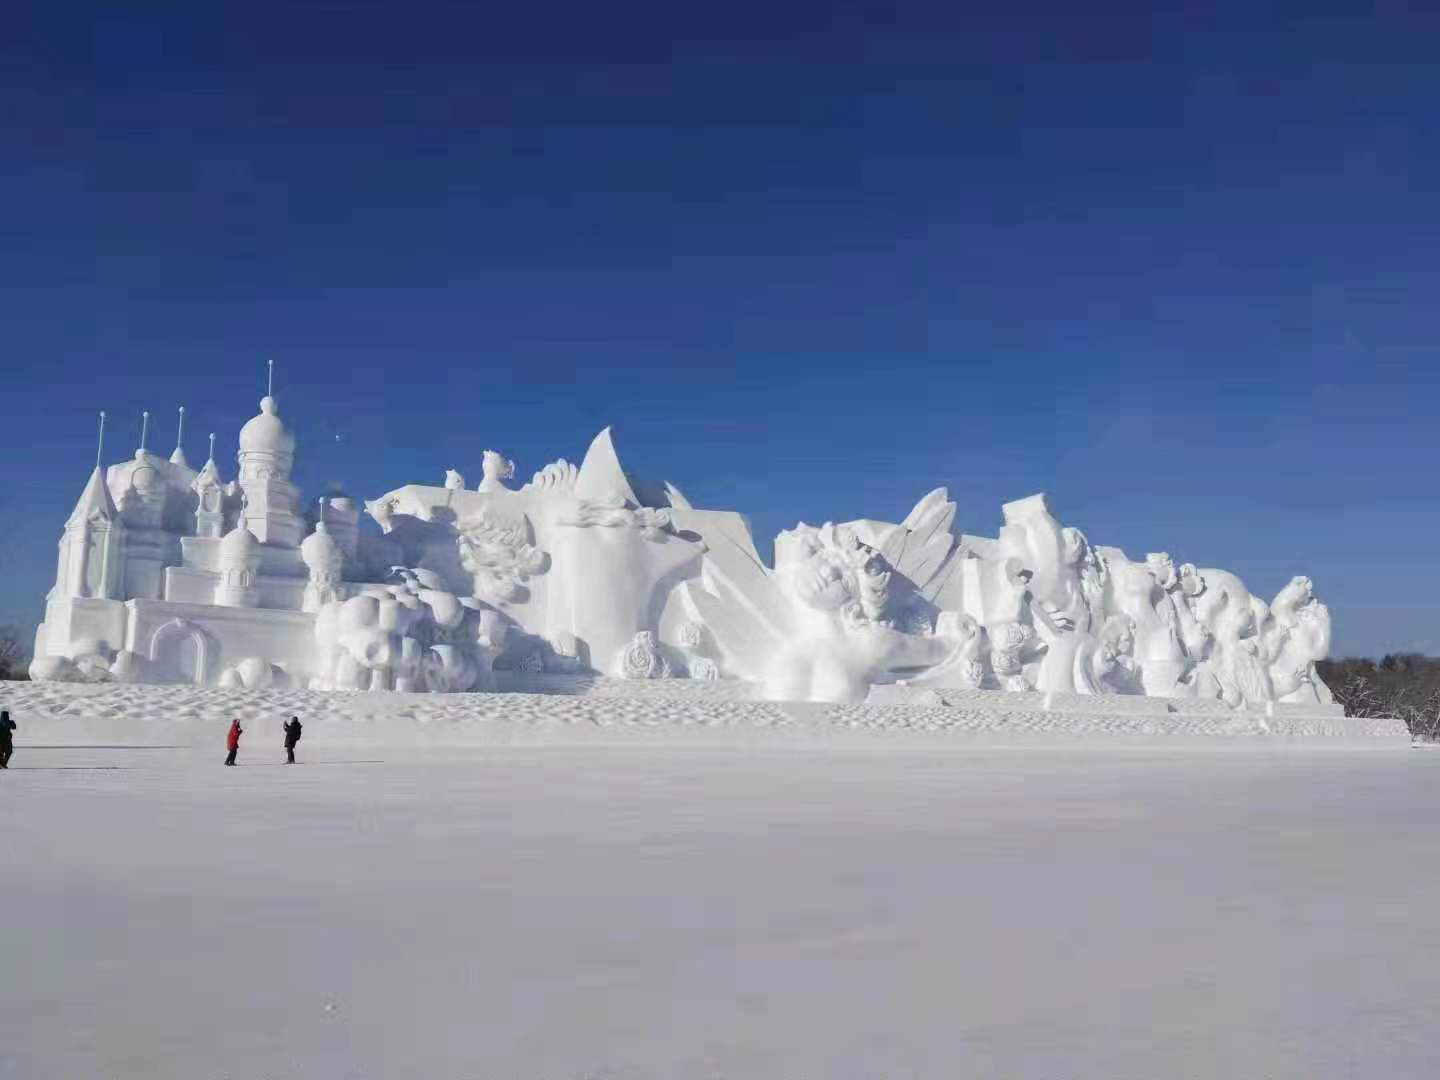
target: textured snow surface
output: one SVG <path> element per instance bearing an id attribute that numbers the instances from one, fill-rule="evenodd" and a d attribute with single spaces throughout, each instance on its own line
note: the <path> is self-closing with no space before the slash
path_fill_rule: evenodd
<path id="1" fill-rule="evenodd" d="M 23 683 L 7 686 L 2 704 L 12 710 L 30 742 L 57 744 L 110 744 L 219 745 L 233 716 L 240 718 L 254 740 L 278 742 L 283 719 L 296 713 L 305 721 L 308 744 L 334 746 L 657 745 L 682 747 L 782 745 L 936 747 L 966 744 L 1227 745 L 1315 743 L 1402 747 L 1410 743 L 1405 723 L 1395 719 L 1361 720 L 1307 713 L 1298 707 L 1274 706 L 1275 715 L 1233 712 L 1218 702 L 1168 702 L 1158 698 L 948 691 L 932 705 L 833 705 L 745 700 L 734 682 L 591 680 L 562 692 L 545 692 L 465 694 L 330 693 L 305 690 L 255 691 L 152 685 Z"/>
<path id="2" fill-rule="evenodd" d="M 1095 1078 L 1432 1078 L 1440 1074 L 1440 751 L 1129 752 L 601 748 L 381 750 L 301 743 L 301 765 L 284 767 L 278 740 L 246 740 L 236 769 L 222 767 L 223 748 L 32 748 L 24 727 L 12 770 L 0 774 L 4 843 L 0 869 L 0 1077 L 10 1078 L 545 1078 Z"/>

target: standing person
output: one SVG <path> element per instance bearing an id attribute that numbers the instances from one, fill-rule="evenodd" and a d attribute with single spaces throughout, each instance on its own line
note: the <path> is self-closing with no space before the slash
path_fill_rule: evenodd
<path id="1" fill-rule="evenodd" d="M 235 765 L 241 735 L 243 730 L 237 717 L 232 723 L 227 735 L 227 743 L 228 753 L 224 765 L 231 766 Z"/>
<path id="2" fill-rule="evenodd" d="M 287 755 L 287 764 L 295 763 L 294 750 L 302 735 L 302 725 L 297 716 L 292 716 L 289 722 L 284 724 L 285 737 L 284 742 Z"/>
<path id="3" fill-rule="evenodd" d="M 13 752 L 13 732 L 19 727 L 11 718 L 8 710 L 0 710 L 0 769 L 6 769 Z"/>

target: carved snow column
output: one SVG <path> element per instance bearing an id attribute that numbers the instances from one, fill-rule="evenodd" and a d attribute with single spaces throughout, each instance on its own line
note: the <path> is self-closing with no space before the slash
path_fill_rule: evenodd
<path id="1" fill-rule="evenodd" d="M 225 496 L 213 455 L 204 465 L 191 486 L 197 497 L 195 516 L 196 536 L 217 539 L 224 535 L 225 511 Z"/>
<path id="2" fill-rule="evenodd" d="M 154 462 L 160 461 L 142 449 L 136 451 L 135 462 L 129 473 L 129 486 L 121 498 L 120 509 L 127 533 L 123 590 L 127 598 L 158 598 L 163 596 L 163 568 L 176 562 L 175 539 L 162 528 L 168 488 Z"/>
<path id="3" fill-rule="evenodd" d="M 289 479 L 294 460 L 295 440 L 278 416 L 278 407 L 274 398 L 267 395 L 260 403 L 261 413 L 245 424 L 240 433 L 238 484 L 244 496 L 243 523 L 261 543 L 292 548 L 299 544 L 305 530 L 304 522 L 298 511 L 298 490 Z"/>
<path id="4" fill-rule="evenodd" d="M 79 598 L 118 599 L 123 558 L 124 525 L 97 466 L 62 533 L 57 581 L 61 595 Z"/>
<path id="5" fill-rule="evenodd" d="M 314 613 L 318 612 L 324 604 L 340 598 L 340 585 L 343 573 L 344 555 L 328 528 L 325 518 L 325 507 L 322 499 L 320 520 L 316 523 L 315 531 L 301 544 L 301 556 L 309 572 L 309 579 L 303 596 L 302 611 Z"/>
<path id="6" fill-rule="evenodd" d="M 256 581 L 261 558 L 259 541 L 243 524 L 225 536 L 220 545 L 219 564 L 220 580 L 215 589 L 214 601 L 218 606 L 235 607 L 258 607 L 259 603 Z"/>

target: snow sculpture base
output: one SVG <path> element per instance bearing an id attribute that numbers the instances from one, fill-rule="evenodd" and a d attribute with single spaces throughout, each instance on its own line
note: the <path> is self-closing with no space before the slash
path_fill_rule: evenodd
<path id="1" fill-rule="evenodd" d="M 1165 748 L 1319 748 L 1404 749 L 1412 742 L 1403 720 L 1346 718 L 1335 709 L 1279 705 L 1263 710 L 1235 712 L 1217 703 L 992 691 L 952 691 L 926 704 L 833 705 L 750 700 L 743 684 L 705 680 L 629 680 L 607 677 L 513 672 L 512 685 L 525 685 L 528 692 L 453 694 L 382 692 L 339 693 L 293 689 L 247 690 L 122 684 L 14 683 L 6 688 L 4 703 L 16 717 L 25 741 L 48 745 L 184 745 L 211 752 L 221 745 L 229 720 L 238 715 L 247 729 L 241 753 L 261 756 L 279 753 L 284 719 L 297 714 L 305 721 L 305 745 L 393 747 L 655 745 L 709 747 L 811 746 L 912 748 L 938 752 L 988 747 Z"/>

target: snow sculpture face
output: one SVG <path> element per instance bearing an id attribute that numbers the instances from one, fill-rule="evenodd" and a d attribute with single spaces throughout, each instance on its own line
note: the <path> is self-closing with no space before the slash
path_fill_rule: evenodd
<path id="1" fill-rule="evenodd" d="M 1296 611 L 1296 621 L 1289 639 L 1296 644 L 1298 653 L 1303 660 L 1313 663 L 1328 657 L 1331 641 L 1331 620 L 1327 605 L 1313 599 Z M 1309 586 L 1308 579 L 1296 579 L 1306 581 L 1307 591 Z"/>
<path id="2" fill-rule="evenodd" d="M 1292 611 L 1310 603 L 1314 598 L 1312 581 L 1306 576 L 1296 576 L 1286 585 L 1276 597 L 1272 607 L 1277 613 L 1284 611 Z"/>
<path id="3" fill-rule="evenodd" d="M 393 519 L 396 507 L 393 499 L 387 498 L 374 501 L 366 501 L 365 506 L 366 511 L 381 528 L 384 533 L 390 533 L 394 527 Z"/>
<path id="4" fill-rule="evenodd" d="M 1177 573 L 1171 556 L 1164 552 L 1146 554 L 1146 565 L 1160 588 L 1168 590 L 1178 583 Z"/>
<path id="5" fill-rule="evenodd" d="M 523 583 L 532 575 L 543 573 L 548 566 L 547 554 L 529 543 L 530 527 L 523 516 L 507 519 L 488 511 L 461 523 L 457 543 L 461 565 L 474 579 L 474 596 L 490 603 L 502 603 L 520 599 L 524 592 Z"/>
<path id="6" fill-rule="evenodd" d="M 776 574 L 785 591 L 806 608 L 821 612 L 840 612 L 848 616 L 877 620 L 883 617 L 889 598 L 891 572 L 882 556 L 857 539 L 851 530 L 829 524 L 815 528 L 802 524 L 777 536 L 775 544 Z"/>

